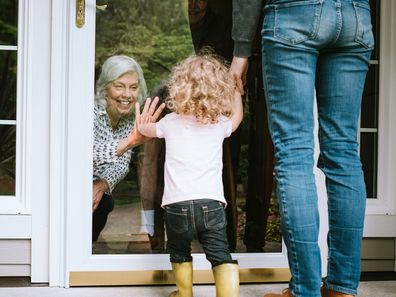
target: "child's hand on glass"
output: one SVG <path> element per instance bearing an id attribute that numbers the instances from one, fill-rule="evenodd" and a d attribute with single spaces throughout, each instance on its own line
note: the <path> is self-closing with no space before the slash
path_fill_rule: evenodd
<path id="1" fill-rule="evenodd" d="M 156 96 L 151 104 L 151 98 L 147 98 L 142 112 L 140 114 L 140 104 L 136 101 L 135 108 L 135 128 L 139 134 L 143 135 L 143 137 L 156 137 L 155 124 L 156 121 L 160 115 L 166 104 L 162 103 L 155 111 L 155 107 L 156 107 L 159 100 Z"/>

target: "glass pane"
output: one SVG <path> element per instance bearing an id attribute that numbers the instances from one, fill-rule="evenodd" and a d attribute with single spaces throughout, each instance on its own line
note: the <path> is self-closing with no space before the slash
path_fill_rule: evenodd
<path id="1" fill-rule="evenodd" d="M 205 0 L 189 0 L 189 21 L 191 33 L 195 51 L 197 52 L 205 47 L 209 47 L 217 54 L 221 56 L 231 63 L 232 59 L 233 49 L 233 41 L 231 37 L 232 21 L 232 8 L 231 4 L 227 4 L 222 1 L 214 1 L 210 2 Z"/>
<path id="2" fill-rule="evenodd" d="M 0 125 L 0 195 L 15 195 L 15 158 L 16 148 L 15 144 L 16 138 L 16 127 L 13 125 Z"/>
<path id="3" fill-rule="evenodd" d="M 0 51 L 0 120 L 16 120 L 16 88 L 17 66 L 17 52 L 11 51 Z"/>
<path id="4" fill-rule="evenodd" d="M 153 90 L 160 85 L 162 81 L 166 78 L 171 68 L 179 61 L 193 52 L 187 18 L 187 10 L 183 6 L 184 0 L 159 1 L 151 0 L 147 1 L 143 0 L 136 1 L 116 0 L 108 4 L 106 8 L 101 9 L 97 9 L 96 20 L 96 73 L 98 73 L 102 64 L 107 57 L 114 55 L 123 54 L 134 58 L 139 63 L 143 70 L 145 80 L 147 84 L 148 90 Z"/>
<path id="5" fill-rule="evenodd" d="M 380 9 L 380 5 L 381 1 L 375 0 L 370 0 L 371 16 L 372 23 L 374 35 L 375 43 L 375 47 L 372 55 L 372 59 L 375 60 L 379 60 L 380 38 L 379 29 L 380 31 L 380 19 L 379 15 Z"/>
<path id="6" fill-rule="evenodd" d="M 0 0 L 0 45 L 17 45 L 17 35 L 18 13 L 18 0 Z"/>
<path id="7" fill-rule="evenodd" d="M 96 17 L 96 80 L 99 77 L 102 65 L 107 58 L 116 55 L 126 55 L 136 60 L 143 70 L 145 80 L 147 85 L 148 93 L 152 95 L 161 93 L 163 83 L 173 66 L 181 60 L 194 52 L 188 22 L 186 1 L 180 0 L 164 1 L 148 0 L 132 1 L 126 0 L 115 0 L 105 6 L 98 7 Z M 164 159 L 162 154 L 164 147 L 163 143 L 159 140 L 150 142 L 135 149 L 132 158 L 128 175 L 118 183 L 112 194 L 114 209 L 109 215 L 106 224 L 99 237 L 93 244 L 93 253 L 162 253 L 165 249 L 165 240 L 163 214 L 161 206 L 163 176 L 161 180 Z M 155 235 L 149 236 L 144 221 L 146 213 L 149 222 L 155 225 Z"/>
<path id="8" fill-rule="evenodd" d="M 188 7 L 183 5 L 188 1 L 178 0 L 157 1 L 153 0 L 143 0 L 131 2 L 127 0 L 118 0 L 97 9 L 96 31 L 96 80 L 98 80 L 103 62 L 110 56 L 123 54 L 134 58 L 142 67 L 149 94 L 164 95 L 163 82 L 167 77 L 171 68 L 183 58 L 206 47 L 211 47 L 212 51 L 230 61 L 232 57 L 233 43 L 231 36 L 231 1 L 189 0 Z M 246 104 L 245 122 L 224 144 L 223 174 L 224 192 L 228 205 L 226 209 L 227 221 L 227 235 L 231 252 L 281 252 L 281 243 L 279 210 L 273 183 L 273 153 L 268 134 L 262 133 L 266 128 L 264 96 L 260 82 L 251 83 L 249 100 Z M 134 149 L 129 172 L 117 185 L 112 194 L 114 209 L 110 212 L 98 239 L 93 242 L 93 253 L 98 254 L 141 253 L 164 253 L 166 244 L 163 211 L 161 207 L 163 183 L 165 148 L 164 141 L 156 139 Z M 197 241 L 193 241 L 192 248 L 193 253 L 203 252 L 201 246 Z M 256 80 L 257 74 L 251 74 L 251 82 Z"/>
<path id="9" fill-rule="evenodd" d="M 361 133 L 360 146 L 360 156 L 363 167 L 364 174 L 366 186 L 367 198 L 377 198 L 377 150 L 378 142 L 376 133 Z"/>
<path id="10" fill-rule="evenodd" d="M 370 65 L 366 80 L 362 99 L 361 116 L 361 128 L 377 128 L 378 124 L 378 94 L 379 90 L 378 85 L 378 73 L 379 65 Z"/>

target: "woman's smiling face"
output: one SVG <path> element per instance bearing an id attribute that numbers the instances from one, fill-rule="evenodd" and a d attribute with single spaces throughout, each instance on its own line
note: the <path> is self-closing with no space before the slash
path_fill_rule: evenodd
<path id="1" fill-rule="evenodd" d="M 112 82 L 107 86 L 107 111 L 110 117 L 119 118 L 130 114 L 132 110 L 135 103 L 137 102 L 139 93 L 139 88 L 138 73 L 125 73 Z"/>

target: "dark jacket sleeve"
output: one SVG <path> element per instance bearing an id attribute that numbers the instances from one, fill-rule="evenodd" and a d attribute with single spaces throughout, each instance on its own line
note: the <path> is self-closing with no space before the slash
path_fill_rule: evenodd
<path id="1" fill-rule="evenodd" d="M 233 0 L 233 18 L 232 37 L 234 41 L 234 56 L 239 57 L 249 57 L 251 53 L 252 42 L 255 36 L 257 29 L 258 24 L 265 0 Z"/>

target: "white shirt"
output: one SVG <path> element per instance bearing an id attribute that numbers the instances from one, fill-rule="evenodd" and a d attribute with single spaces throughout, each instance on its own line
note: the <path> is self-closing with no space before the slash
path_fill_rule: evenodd
<path id="1" fill-rule="evenodd" d="M 165 138 L 166 148 L 164 176 L 165 187 L 162 202 L 162 206 L 178 202 L 199 199 L 211 199 L 220 201 L 226 204 L 224 196 L 222 178 L 222 146 L 224 138 L 229 137 L 232 132 L 232 125 L 231 120 L 222 116 L 217 124 L 203 124 L 197 121 L 194 116 L 177 115 L 175 112 L 167 115 L 156 124 L 156 133 L 158 138 Z"/>

